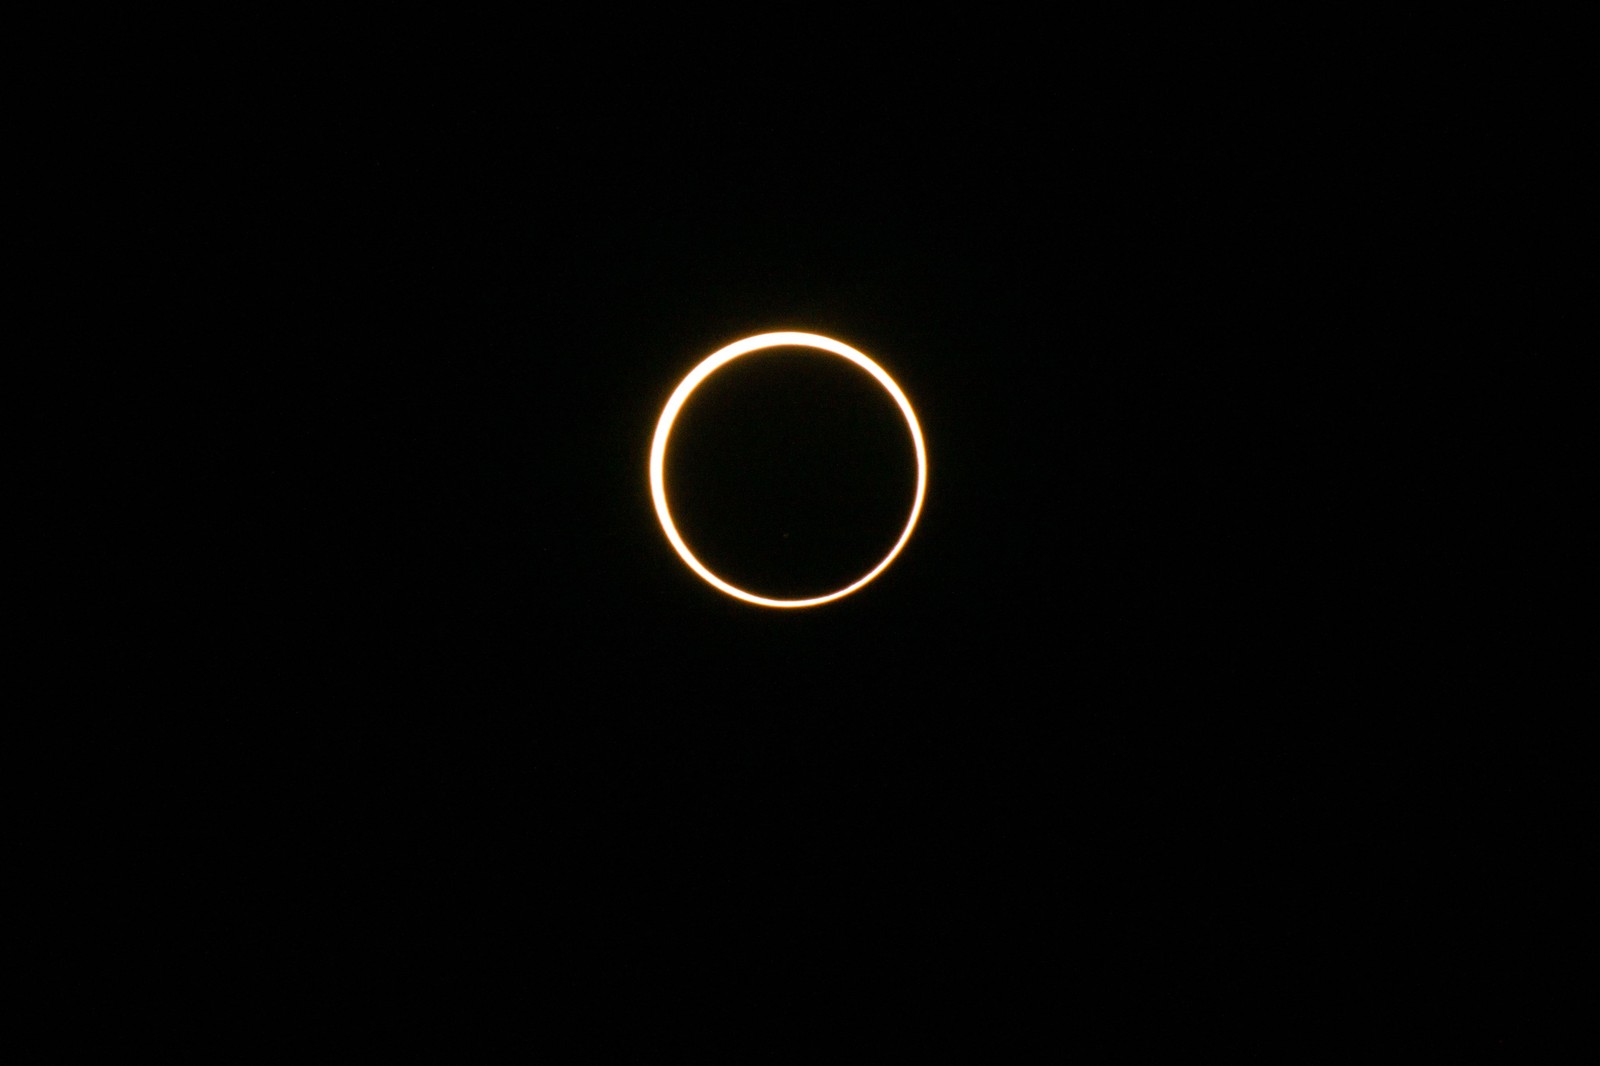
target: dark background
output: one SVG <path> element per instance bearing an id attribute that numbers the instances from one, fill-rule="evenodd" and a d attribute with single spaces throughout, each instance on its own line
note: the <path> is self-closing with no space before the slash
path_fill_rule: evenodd
<path id="1" fill-rule="evenodd" d="M 247 959 L 276 997 L 390 1021 L 446 1000 L 562 1014 L 595 1001 L 816 1033 L 874 1021 L 896 1048 L 1053 1039 L 1081 1048 L 1273 1031 L 1316 1043 L 1400 1025 L 1424 1045 L 1515 1038 L 1521 935 L 1506 923 L 1518 836 L 1497 786 L 1496 722 L 1440 691 L 1445 640 L 1427 620 L 1452 585 L 1410 514 L 1467 457 L 1418 418 L 1435 373 L 1427 337 L 1443 223 L 1425 142 L 1457 120 L 1448 91 L 1409 63 L 1416 40 L 1321 50 L 1085 25 L 1037 42 L 1015 27 L 1001 41 L 820 31 L 748 52 L 707 43 L 686 51 L 527 26 L 491 47 L 481 38 L 280 53 L 239 42 L 251 74 L 180 82 L 181 118 L 129 105 L 118 121 L 157 194 L 140 226 L 185 279 L 162 303 L 184 359 L 172 387 L 198 431 L 183 445 L 195 487 L 164 541 L 200 583 L 194 639 L 172 653 L 191 679 L 160 785 L 198 826 L 182 852 L 199 972 Z M 931 457 L 926 511 L 902 557 L 861 593 L 812 611 L 765 611 L 708 589 L 671 552 L 651 510 L 645 463 L 659 408 L 694 363 L 735 338 L 789 328 L 835 336 L 879 360 L 916 405 Z M 892 408 L 849 422 L 809 416 L 875 403 L 873 389 L 800 371 L 728 383 L 684 424 L 683 454 L 709 457 L 686 508 L 729 566 L 799 589 L 873 551 L 884 530 L 827 517 L 834 489 L 856 515 L 902 514 Z M 779 523 L 776 469 L 813 493 Z"/>

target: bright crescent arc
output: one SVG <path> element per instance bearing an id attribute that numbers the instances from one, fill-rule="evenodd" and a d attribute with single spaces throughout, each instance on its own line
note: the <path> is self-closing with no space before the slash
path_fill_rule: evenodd
<path id="1" fill-rule="evenodd" d="M 840 342 L 820 335 L 797 332 L 775 332 L 750 337 L 728 345 L 706 358 L 687 375 L 672 394 L 660 416 L 654 436 L 649 465 L 650 486 L 657 515 L 668 540 L 686 564 L 704 580 L 722 592 L 749 603 L 776 608 L 798 608 L 815 606 L 842 598 L 864 587 L 888 567 L 910 538 L 920 513 L 926 489 L 927 465 L 923 436 L 909 400 L 884 370 L 864 354 Z M 783 600 L 759 596 L 733 586 L 710 571 L 691 552 L 672 521 L 665 492 L 664 467 L 668 440 L 675 418 L 694 390 L 716 371 L 741 355 L 776 346 L 800 346 L 822 350 L 845 358 L 869 373 L 893 397 L 909 425 L 917 461 L 917 482 L 911 513 L 900 537 L 888 554 L 867 574 L 846 587 L 821 597 Z"/>

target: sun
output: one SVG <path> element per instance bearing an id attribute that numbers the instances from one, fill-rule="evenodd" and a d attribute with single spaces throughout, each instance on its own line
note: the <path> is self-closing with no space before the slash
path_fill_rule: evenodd
<path id="1" fill-rule="evenodd" d="M 649 480 L 656 513 L 669 542 L 691 570 L 719 591 L 748 603 L 771 608 L 799 608 L 812 607 L 838 600 L 861 589 L 884 571 L 904 548 L 916 526 L 925 497 L 927 478 L 926 452 L 921 429 L 908 398 L 881 366 L 856 349 L 825 336 L 799 332 L 774 332 L 749 337 L 724 347 L 700 362 L 679 384 L 662 410 L 655 432 L 649 460 Z M 892 549 L 871 570 L 847 586 L 821 596 L 798 599 L 772 599 L 743 590 L 718 577 L 695 557 L 673 523 L 665 487 L 665 459 L 674 420 L 695 390 L 714 373 L 743 355 L 778 346 L 800 346 L 819 350 L 847 359 L 871 375 L 891 396 L 903 414 L 909 428 L 917 463 L 916 487 L 907 522 Z"/>

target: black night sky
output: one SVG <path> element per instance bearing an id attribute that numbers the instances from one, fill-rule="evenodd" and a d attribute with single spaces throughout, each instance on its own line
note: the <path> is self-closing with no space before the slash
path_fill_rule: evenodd
<path id="1" fill-rule="evenodd" d="M 968 1038 L 1003 1063 L 1040 1041 L 1081 1050 L 1267 1030 L 1313 1035 L 1396 1003 L 1474 1045 L 1504 1032 L 1499 973 L 1510 942 L 1456 939 L 1496 911 L 1494 884 L 1440 886 L 1434 866 L 1466 839 L 1505 840 L 1490 801 L 1466 789 L 1482 762 L 1418 759 L 1434 742 L 1417 605 L 1429 596 L 1397 514 L 1416 486 L 1393 424 L 1422 228 L 1399 209 L 1414 178 L 1396 163 L 1396 105 L 1361 96 L 1341 59 L 1309 71 L 1293 55 L 1236 62 L 1147 47 L 1137 35 L 1032 52 L 846 48 L 756 59 L 588 49 L 558 67 L 554 43 L 523 63 L 419 50 L 309 75 L 285 60 L 186 118 L 165 194 L 186 207 L 181 243 L 211 365 L 199 375 L 199 417 L 238 448 L 199 451 L 211 494 L 247 534 L 225 548 L 197 534 L 191 550 L 215 569 L 204 648 L 225 649 L 185 756 L 206 829 L 189 858 L 223 953 L 245 953 L 281 992 L 379 1016 L 431 1000 L 443 973 L 458 999 L 562 1013 L 580 1000 L 661 1008 L 714 1025 L 827 1036 L 870 1022 L 908 1051 Z M 931 463 L 925 512 L 905 552 L 861 593 L 811 611 L 765 611 L 709 589 L 670 550 L 652 510 L 645 468 L 657 414 L 682 375 L 725 343 L 777 329 L 823 333 L 863 350 L 895 376 L 919 414 Z M 671 463 L 686 533 L 727 576 L 782 596 L 823 590 L 870 566 L 899 533 L 913 471 L 899 413 L 863 374 L 828 358 L 781 351 L 714 380 L 683 416 Z M 1444 958 L 1466 991 L 1447 995 L 1431 977 Z"/>

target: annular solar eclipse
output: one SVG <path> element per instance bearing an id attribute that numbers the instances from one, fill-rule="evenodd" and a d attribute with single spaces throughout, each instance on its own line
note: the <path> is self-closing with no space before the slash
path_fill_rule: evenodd
<path id="1" fill-rule="evenodd" d="M 923 436 L 911 404 L 900 388 L 877 363 L 852 347 L 820 335 L 798 332 L 773 332 L 745 338 L 720 349 L 700 362 L 679 384 L 662 410 L 655 432 L 649 462 L 649 480 L 656 513 L 666 537 L 687 566 L 710 585 L 728 595 L 752 604 L 775 608 L 810 608 L 853 594 L 880 575 L 903 550 L 917 522 L 926 491 L 927 465 Z M 797 346 L 815 349 L 844 358 L 867 372 L 889 393 L 905 417 L 915 452 L 917 471 L 915 490 L 905 525 L 893 548 L 870 570 L 850 584 L 824 595 L 800 599 L 778 599 L 760 595 L 737 587 L 716 575 L 695 556 L 674 524 L 665 485 L 665 459 L 674 422 L 697 388 L 710 376 L 744 355 L 779 346 Z"/>

